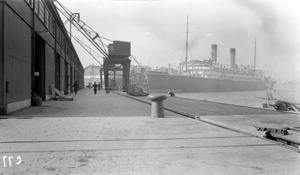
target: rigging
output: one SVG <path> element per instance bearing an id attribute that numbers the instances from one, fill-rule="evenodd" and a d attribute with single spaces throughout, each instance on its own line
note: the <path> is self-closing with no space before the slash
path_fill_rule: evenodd
<path id="1" fill-rule="evenodd" d="M 109 39 L 101 36 L 95 31 L 80 19 L 80 15 L 77 13 L 73 13 L 63 5 L 56 0 L 54 0 L 55 3 L 58 11 L 67 19 L 69 20 L 71 24 L 77 28 L 94 46 L 104 57 L 104 59 L 108 58 L 108 54 L 106 50 L 106 46 L 102 40 L 103 39 L 109 41 L 113 41 Z M 78 14 L 76 15 L 73 14 Z"/>

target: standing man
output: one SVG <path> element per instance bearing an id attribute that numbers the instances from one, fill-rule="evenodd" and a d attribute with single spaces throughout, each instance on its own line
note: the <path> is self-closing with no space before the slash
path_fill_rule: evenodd
<path id="1" fill-rule="evenodd" d="M 101 87 L 100 82 L 99 81 L 98 87 L 98 91 L 100 91 Z"/>
<path id="2" fill-rule="evenodd" d="M 95 96 L 97 92 L 97 88 L 98 86 L 96 82 L 93 84 L 94 92 Z"/>
<path id="3" fill-rule="evenodd" d="M 75 81 L 72 87 L 74 87 L 75 95 L 76 95 L 79 88 L 79 86 L 77 82 L 78 81 Z"/>

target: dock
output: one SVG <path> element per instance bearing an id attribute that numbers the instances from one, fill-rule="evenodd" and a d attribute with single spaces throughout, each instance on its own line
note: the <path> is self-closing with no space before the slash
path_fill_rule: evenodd
<path id="1" fill-rule="evenodd" d="M 257 130 L 257 127 L 282 128 L 289 128 L 289 135 L 280 136 L 291 140 L 300 141 L 297 129 L 300 125 L 299 115 L 262 109 L 206 101 L 169 97 L 164 102 L 165 118 L 158 118 L 150 117 L 151 113 L 150 101 L 145 97 L 133 97 L 119 91 L 112 91 L 108 93 L 102 90 L 95 95 L 91 89 L 84 89 L 79 91 L 77 95 L 71 94 L 75 101 L 57 101 L 51 100 L 43 102 L 42 106 L 26 108 L 0 119 L 0 150 L 2 156 L 12 157 L 9 164 L 8 159 L 0 159 L 0 172 L 4 174 L 99 174 L 116 174 L 120 175 L 149 174 L 158 175 L 183 174 L 300 174 L 300 149 L 295 146 L 265 138 L 265 132 Z"/>

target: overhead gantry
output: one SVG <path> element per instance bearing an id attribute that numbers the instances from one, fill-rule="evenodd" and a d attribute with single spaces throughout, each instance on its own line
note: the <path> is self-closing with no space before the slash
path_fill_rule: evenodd
<path id="1" fill-rule="evenodd" d="M 123 80 L 122 87 L 124 92 L 127 92 L 128 90 L 129 85 L 130 67 L 131 60 L 129 58 L 131 54 L 130 47 L 130 43 L 128 42 L 118 41 L 114 41 L 113 44 L 109 44 L 108 47 L 108 58 L 103 61 L 104 80 L 106 93 L 107 92 L 109 92 L 109 70 L 113 70 L 114 74 L 114 81 L 115 79 L 115 75 L 117 70 L 122 70 L 123 74 L 122 79 Z M 101 76 L 102 78 L 102 73 L 101 71 L 100 78 Z M 117 66 L 117 65 L 121 65 L 122 66 Z M 101 77 L 101 81 L 102 81 L 102 79 Z"/>
<path id="2" fill-rule="evenodd" d="M 100 80 L 102 86 L 102 70 L 104 74 L 105 89 L 108 93 L 110 88 L 109 85 L 109 72 L 110 70 L 114 71 L 114 81 L 115 79 L 115 72 L 122 69 L 123 73 L 122 79 L 123 81 L 122 86 L 124 92 L 128 91 L 130 71 L 130 65 L 131 61 L 129 58 L 131 55 L 130 46 L 130 42 L 117 41 L 113 41 L 113 43 L 108 45 L 108 54 L 106 50 L 106 46 L 102 40 L 106 40 L 112 42 L 112 40 L 105 38 L 101 36 L 94 30 L 85 23 L 80 19 L 80 13 L 73 13 L 59 2 L 56 0 L 54 0 L 58 11 L 74 26 L 75 26 L 77 30 L 81 32 L 84 37 L 98 50 L 103 57 L 103 68 L 100 72 Z M 101 65 L 101 64 L 94 56 L 90 51 L 89 52 L 90 48 L 86 49 L 91 56 Z M 75 38 L 76 41 L 83 47 L 82 43 Z M 71 25 L 70 28 L 70 37 L 73 37 L 71 33 Z"/>

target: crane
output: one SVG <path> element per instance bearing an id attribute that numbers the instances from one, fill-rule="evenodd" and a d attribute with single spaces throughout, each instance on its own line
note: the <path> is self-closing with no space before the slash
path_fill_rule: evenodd
<path id="1" fill-rule="evenodd" d="M 132 55 L 130 57 L 141 67 L 145 67 Z"/>
<path id="2" fill-rule="evenodd" d="M 58 10 L 64 17 L 70 21 L 70 23 L 78 29 L 94 46 L 104 57 L 104 59 L 108 58 L 108 54 L 106 50 L 106 46 L 102 40 L 106 40 L 112 42 L 114 41 L 112 40 L 111 40 L 102 36 L 101 36 L 89 26 L 84 22 L 80 19 L 80 14 L 78 13 L 73 13 L 63 5 L 57 0 L 54 0 L 55 3 Z M 74 38 L 94 59 L 99 63 L 99 62 L 89 50 L 92 50 L 91 49 L 77 38 L 75 36 L 71 36 L 71 30 L 70 33 L 70 38 Z M 141 67 L 145 67 L 132 55 L 129 57 L 131 58 Z M 88 51 L 87 49 L 88 47 L 89 49 Z"/>
<path id="3" fill-rule="evenodd" d="M 106 46 L 102 40 L 103 39 L 107 40 L 108 41 L 113 41 L 109 39 L 101 36 L 89 26 L 84 22 L 80 19 L 80 17 L 79 13 L 73 13 L 63 5 L 59 2 L 56 0 L 54 0 L 57 10 L 67 19 L 69 20 L 72 25 L 76 27 L 78 31 L 80 31 L 103 56 L 104 59 L 108 58 L 108 54 L 106 50 Z"/>
<path id="4" fill-rule="evenodd" d="M 84 48 L 95 60 L 96 61 L 101 65 L 99 66 L 102 66 L 102 62 L 101 64 L 100 61 L 95 57 L 101 57 L 101 55 L 100 55 L 95 51 L 92 49 L 86 44 L 78 38 L 73 35 L 70 34 L 72 38 L 74 38 L 77 43 L 79 43 L 83 49 Z"/>
<path id="5" fill-rule="evenodd" d="M 102 70 L 104 71 L 105 88 L 107 93 L 109 92 L 108 77 L 108 70 L 114 70 L 114 79 L 115 77 L 115 70 L 123 70 L 123 90 L 128 92 L 129 84 L 130 65 L 131 59 L 134 59 L 135 61 L 140 67 L 144 67 L 135 57 L 130 54 L 130 42 L 129 45 L 125 42 L 117 41 L 113 41 L 109 39 L 99 35 L 99 34 L 80 19 L 80 13 L 73 13 L 58 1 L 59 0 L 54 0 L 57 9 L 70 23 L 70 39 L 73 37 L 98 63 L 104 67 L 100 71 L 100 81 L 102 85 Z M 75 26 L 80 33 L 84 35 L 84 36 L 103 56 L 103 65 L 97 60 L 92 52 L 90 47 L 89 47 L 74 36 L 72 36 L 71 29 L 71 25 Z M 124 48 L 129 48 L 129 54 L 121 55 L 121 59 L 117 58 L 113 55 L 109 55 L 112 53 L 108 53 L 106 49 L 107 46 L 104 44 L 103 39 L 114 43 L 109 45 L 108 44 L 109 48 L 122 44 L 127 46 Z M 121 67 L 116 65 L 121 64 Z"/>

